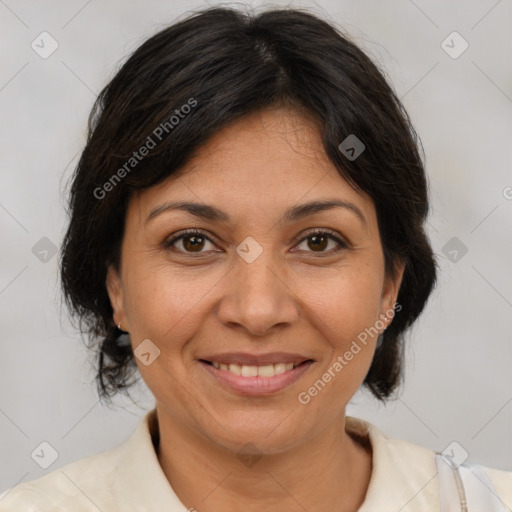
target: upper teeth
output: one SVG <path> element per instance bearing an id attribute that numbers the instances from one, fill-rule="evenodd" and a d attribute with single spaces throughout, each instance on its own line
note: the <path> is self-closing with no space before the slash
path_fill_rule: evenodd
<path id="1" fill-rule="evenodd" d="M 259 366 L 250 366 L 234 364 L 228 364 L 216 362 L 212 362 L 212 365 L 216 368 L 228 371 L 237 375 L 247 377 L 256 377 L 254 376 L 271 377 L 281 374 L 292 369 L 300 363 L 282 363 Z"/>

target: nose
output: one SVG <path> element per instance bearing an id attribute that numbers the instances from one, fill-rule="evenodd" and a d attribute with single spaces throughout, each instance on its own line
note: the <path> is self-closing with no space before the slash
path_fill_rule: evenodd
<path id="1" fill-rule="evenodd" d="M 289 279 L 286 278 L 286 270 L 273 258 L 271 250 L 267 249 L 250 264 L 236 254 L 233 270 L 226 275 L 228 283 L 224 289 L 224 293 L 217 310 L 218 317 L 221 322 L 233 328 L 244 329 L 249 335 L 261 337 L 274 332 L 278 328 L 293 324 L 299 317 L 299 306 L 296 295 L 290 287 Z"/>

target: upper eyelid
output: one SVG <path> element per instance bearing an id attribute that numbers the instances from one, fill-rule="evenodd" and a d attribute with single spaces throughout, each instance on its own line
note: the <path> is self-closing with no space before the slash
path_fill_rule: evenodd
<path id="1" fill-rule="evenodd" d="M 181 232 L 179 230 L 177 233 L 165 238 L 164 244 L 170 245 L 181 239 L 186 236 L 192 236 L 197 233 L 201 235 L 206 238 L 209 242 L 216 243 L 214 238 L 213 238 L 205 232 L 199 228 L 190 228 Z"/>

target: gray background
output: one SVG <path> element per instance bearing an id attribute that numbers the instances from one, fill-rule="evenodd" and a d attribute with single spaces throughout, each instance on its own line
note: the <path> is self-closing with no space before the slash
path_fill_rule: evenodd
<path id="1" fill-rule="evenodd" d="M 373 422 L 387 434 L 441 451 L 455 439 L 469 452 L 469 460 L 512 471 L 512 350 L 510 323 L 512 308 L 511 244 L 512 190 L 511 155 L 512 67 L 512 1 L 328 0 L 288 4 L 306 7 L 343 27 L 385 70 L 409 112 L 424 144 L 433 205 L 428 230 L 441 267 L 440 283 L 426 311 L 409 336 L 406 383 L 401 397 L 383 407 L 365 393 L 357 393 L 347 413 Z M 144 412 L 153 406 L 153 399 L 143 383 L 133 390 L 136 405 L 121 397 L 113 410 L 100 405 L 94 386 L 94 370 L 78 333 L 71 326 L 60 298 L 56 256 L 44 250 L 60 245 L 65 225 L 65 184 L 84 144 L 86 119 L 96 95 L 127 55 L 149 36 L 204 2 L 126 1 L 28 1 L 0 0 L 1 75 L 0 80 L 1 135 L 0 200 L 1 253 L 0 280 L 1 335 L 0 381 L 0 490 L 38 477 L 76 459 L 113 447 L 129 437 Z M 45 440 L 58 451 L 58 459 L 45 471 L 33 461 L 30 454 Z M 455 30 L 470 44 L 458 58 L 450 57 L 441 44 Z M 32 41 L 42 46 L 40 35 L 45 30 L 58 42 L 58 49 L 45 60 L 31 48 Z M 446 41 L 458 53 L 463 42 L 452 37 Z"/>

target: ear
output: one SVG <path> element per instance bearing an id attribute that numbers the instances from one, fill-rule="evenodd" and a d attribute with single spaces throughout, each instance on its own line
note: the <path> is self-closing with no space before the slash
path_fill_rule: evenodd
<path id="1" fill-rule="evenodd" d="M 381 315 L 387 316 L 390 324 L 394 314 L 395 306 L 402 281 L 405 268 L 405 264 L 400 262 L 396 266 L 393 274 L 388 274 L 385 276 L 382 293 L 381 310 Z"/>
<path id="2" fill-rule="evenodd" d="M 113 311 L 113 319 L 116 324 L 122 323 L 123 330 L 128 330 L 124 308 L 124 297 L 121 279 L 117 270 L 111 265 L 108 268 L 106 280 L 106 285 L 107 291 Z"/>

